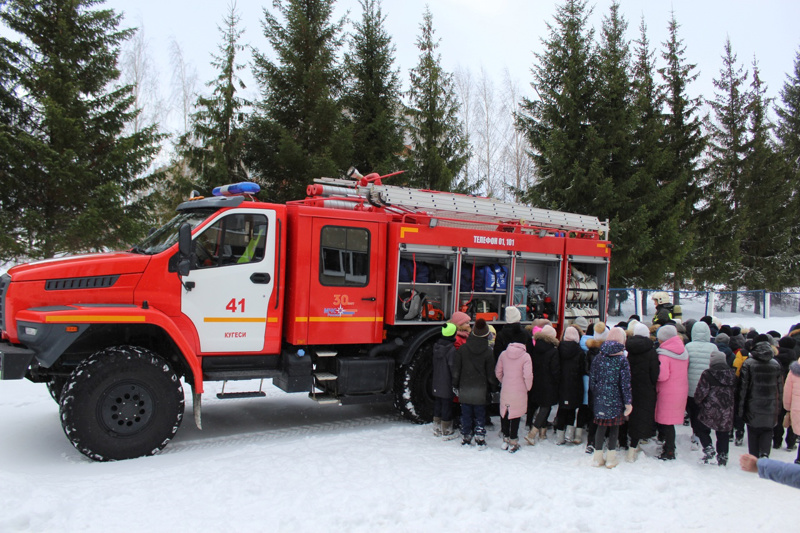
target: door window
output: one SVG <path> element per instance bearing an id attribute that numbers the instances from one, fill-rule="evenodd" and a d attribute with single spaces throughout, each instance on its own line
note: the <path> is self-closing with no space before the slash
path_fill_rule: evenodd
<path id="1" fill-rule="evenodd" d="M 326 226 L 321 229 L 320 242 L 320 284 L 328 286 L 355 286 L 360 287 L 368 285 L 369 275 L 369 258 L 370 236 L 369 231 L 363 228 L 332 226 Z"/>
<path id="2" fill-rule="evenodd" d="M 263 215 L 249 213 L 230 215 L 222 218 L 206 229 L 194 239 L 194 248 L 196 260 L 196 269 L 213 268 L 222 266 L 260 262 L 264 258 L 266 245 L 267 218 Z"/>

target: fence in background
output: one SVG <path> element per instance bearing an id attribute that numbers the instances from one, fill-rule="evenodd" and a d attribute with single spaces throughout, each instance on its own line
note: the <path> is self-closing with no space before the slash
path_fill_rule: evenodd
<path id="1" fill-rule="evenodd" d="M 691 318 L 697 319 L 709 315 L 718 317 L 732 323 L 755 317 L 762 318 L 795 316 L 800 314 L 800 292 L 771 292 L 759 290 L 750 291 L 663 291 L 669 293 L 674 303 L 681 306 L 683 320 Z M 655 289 L 619 288 L 609 290 L 608 313 L 609 317 L 619 317 L 619 320 L 626 320 L 631 314 L 636 314 L 646 321 L 651 321 L 654 309 L 651 294 L 664 289 Z"/>

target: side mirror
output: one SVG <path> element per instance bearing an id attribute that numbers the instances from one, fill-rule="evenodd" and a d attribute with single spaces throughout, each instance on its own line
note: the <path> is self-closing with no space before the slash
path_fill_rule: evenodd
<path id="1" fill-rule="evenodd" d="M 190 273 L 191 265 L 192 246 L 191 231 L 191 227 L 188 223 L 180 225 L 178 239 L 178 250 L 179 248 L 177 270 L 179 276 L 186 276 Z"/>

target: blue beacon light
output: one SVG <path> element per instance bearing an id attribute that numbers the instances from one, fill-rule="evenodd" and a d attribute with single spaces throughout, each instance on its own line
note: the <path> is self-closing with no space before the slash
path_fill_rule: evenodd
<path id="1" fill-rule="evenodd" d="M 239 182 L 241 183 L 231 184 L 214 188 L 211 193 L 215 196 L 225 196 L 248 195 L 255 195 L 260 191 L 260 187 L 258 184 L 251 182 Z"/>

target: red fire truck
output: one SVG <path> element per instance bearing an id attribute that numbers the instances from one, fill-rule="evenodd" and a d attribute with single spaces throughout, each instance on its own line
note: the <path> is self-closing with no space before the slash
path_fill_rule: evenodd
<path id="1" fill-rule="evenodd" d="M 392 401 L 408 419 L 420 423 L 432 420 L 431 354 L 443 322 L 458 309 L 502 327 L 504 307 L 515 304 L 527 322 L 546 315 L 560 330 L 578 315 L 605 320 L 610 252 L 607 224 L 591 217 L 545 210 L 483 198 L 385 185 L 377 174 L 355 179 L 322 179 L 308 187 L 308 198 L 283 205 L 255 201 L 258 185 L 246 183 L 217 188 L 213 197 L 195 198 L 178 205 L 176 217 L 128 251 L 67 257 L 15 266 L 0 278 L 0 378 L 45 383 L 58 403 L 64 432 L 78 451 L 95 460 L 115 460 L 154 454 L 163 448 L 177 431 L 184 414 L 183 382 L 191 387 L 195 422 L 201 428 L 202 396 L 207 381 L 223 381 L 221 398 L 264 395 L 263 391 L 225 393 L 224 381 L 269 379 L 285 392 L 304 392 L 318 402 L 348 403 Z"/>

